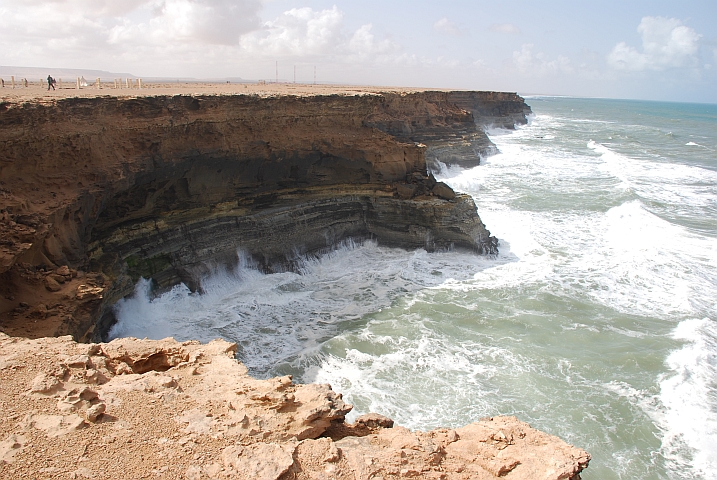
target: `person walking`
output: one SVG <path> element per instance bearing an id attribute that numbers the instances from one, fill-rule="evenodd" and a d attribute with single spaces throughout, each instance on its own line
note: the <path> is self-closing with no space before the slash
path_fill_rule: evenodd
<path id="1" fill-rule="evenodd" d="M 52 78 L 49 74 L 47 78 L 48 84 L 48 91 L 49 91 L 51 87 L 54 91 L 55 89 L 55 82 L 53 78 Z"/>

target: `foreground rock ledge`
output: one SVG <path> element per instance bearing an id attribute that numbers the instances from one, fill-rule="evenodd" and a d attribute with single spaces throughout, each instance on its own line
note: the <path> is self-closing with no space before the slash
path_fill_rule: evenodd
<path id="1" fill-rule="evenodd" d="M 456 429 L 437 429 L 430 432 L 412 432 L 377 414 L 363 415 L 353 425 L 343 422 L 351 407 L 328 384 L 295 385 L 289 376 L 259 381 L 249 376 L 245 367 L 234 359 L 236 345 L 219 339 L 209 343 L 120 339 L 100 344 L 79 344 L 67 337 L 30 340 L 0 335 L 0 478 L 131 478 L 346 479 L 428 478 L 433 479 L 577 479 L 590 460 L 589 454 L 511 417 L 493 417 Z"/>

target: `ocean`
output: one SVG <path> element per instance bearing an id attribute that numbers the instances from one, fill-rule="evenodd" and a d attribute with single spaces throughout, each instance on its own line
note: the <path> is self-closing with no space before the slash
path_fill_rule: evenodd
<path id="1" fill-rule="evenodd" d="M 139 282 L 134 297 L 120 302 L 111 336 L 212 340 L 216 336 L 239 343 L 238 356 L 258 378 L 292 373 L 295 381 L 329 383 L 356 407 L 348 419 L 373 410 L 413 429 L 460 426 L 490 415 L 513 415 L 592 453 L 593 459 L 583 479 L 717 479 L 717 105 L 688 104 L 554 97 L 527 97 L 534 112 L 529 124 L 514 131 L 488 131 L 500 152 L 473 169 L 443 168 L 437 178 L 474 197 L 482 220 L 500 242 L 500 255 L 483 257 L 460 251 L 432 253 L 387 248 L 370 241 L 355 244 L 349 239 L 321 258 L 307 258 L 298 273 L 262 274 L 244 256 L 235 270 L 216 272 L 204 281 L 205 293 L 197 296 L 181 285 L 154 299 L 148 281 Z"/>

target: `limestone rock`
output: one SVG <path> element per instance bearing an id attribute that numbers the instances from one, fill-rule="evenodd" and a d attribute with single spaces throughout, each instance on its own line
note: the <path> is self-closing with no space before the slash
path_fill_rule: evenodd
<path id="1" fill-rule="evenodd" d="M 51 276 L 46 276 L 43 281 L 44 281 L 45 288 L 49 291 L 54 292 L 56 292 L 62 289 L 61 285 Z"/>
<path id="2" fill-rule="evenodd" d="M 36 393 L 49 394 L 54 392 L 61 387 L 61 383 L 56 377 L 41 373 L 33 379 L 30 389 L 30 393 Z"/>
<path id="3" fill-rule="evenodd" d="M 0 444 L 0 465 L 13 463 L 15 458 L 14 458 L 17 453 L 21 451 L 27 440 L 23 435 L 10 434 Z"/>
<path id="4" fill-rule="evenodd" d="M 494 417 L 455 430 L 439 429 L 428 432 L 412 432 L 377 414 L 361 415 L 353 425 L 344 421 L 351 408 L 326 384 L 297 385 L 289 376 L 260 380 L 248 376 L 246 368 L 234 358 L 235 345 L 218 339 L 209 343 L 120 339 L 107 344 L 77 344 L 67 337 L 32 340 L 12 338 L 0 333 L 0 358 L 15 359 L 22 368 L 0 370 L 3 382 L 0 392 L 1 415 L 10 420 L 0 424 L 0 478 L 35 478 L 40 468 L 49 476 L 59 471 L 98 479 L 160 477 L 168 478 L 313 479 L 400 478 L 408 477 L 454 479 L 560 480 L 575 478 L 587 465 L 590 455 L 511 417 Z M 38 467 L 36 458 L 52 459 L 52 466 Z M 5 469 L 10 461 L 15 469 L 11 475 Z M 95 381 L 99 374 L 107 378 L 103 383 Z M 118 372 L 120 363 L 129 371 Z"/>
<path id="5" fill-rule="evenodd" d="M 30 414 L 24 420 L 23 425 L 28 429 L 33 427 L 46 433 L 49 438 L 65 436 L 70 434 L 79 429 L 84 428 L 84 420 L 76 414 L 64 415 L 58 415 Z"/>
<path id="6" fill-rule="evenodd" d="M 97 421 L 98 418 L 104 413 L 106 409 L 106 405 L 103 403 L 99 403 L 94 405 L 87 409 L 85 413 L 85 417 L 88 421 L 93 422 Z"/>
<path id="7" fill-rule="evenodd" d="M 368 428 L 372 429 L 383 428 L 392 428 L 395 422 L 391 419 L 382 415 L 374 413 L 370 413 L 359 416 L 354 423 L 364 425 Z"/>
<path id="8" fill-rule="evenodd" d="M 222 458 L 225 466 L 232 474 L 234 478 L 241 480 L 277 480 L 290 469 L 294 462 L 293 456 L 295 444 L 288 443 L 281 445 L 273 443 L 262 443 L 244 447 L 236 446 L 226 447 L 222 453 Z"/>
<path id="9" fill-rule="evenodd" d="M 62 276 L 70 276 L 71 274 L 69 267 L 66 265 L 64 265 L 55 270 L 55 274 Z"/>
<path id="10" fill-rule="evenodd" d="M 77 300 L 82 300 L 88 297 L 97 297 L 101 298 L 101 294 L 104 290 L 102 287 L 90 286 L 82 284 L 77 286 L 76 294 Z"/>
<path id="11" fill-rule="evenodd" d="M 417 193 L 419 188 L 418 185 L 412 184 L 396 184 L 396 190 L 399 198 L 405 200 L 413 198 Z"/>
<path id="12" fill-rule="evenodd" d="M 452 200 L 456 198 L 456 195 L 452 188 L 443 182 L 437 182 L 435 186 L 432 188 L 431 193 L 443 199 L 448 200 Z"/>

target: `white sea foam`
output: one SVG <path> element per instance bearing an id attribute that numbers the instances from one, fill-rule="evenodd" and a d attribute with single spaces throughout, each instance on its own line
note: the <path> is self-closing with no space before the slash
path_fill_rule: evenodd
<path id="1" fill-rule="evenodd" d="M 614 124 L 617 122 L 611 121 L 602 120 L 588 119 L 574 118 L 558 117 L 554 117 L 557 119 L 568 123 L 577 124 L 598 124 L 607 125 Z"/>
<path id="2" fill-rule="evenodd" d="M 535 188 L 559 178 L 579 176 L 573 171 L 577 163 L 595 173 L 601 164 L 594 165 L 577 157 L 561 159 L 545 159 L 546 154 L 526 151 L 517 144 L 500 144 L 502 154 L 491 158 L 484 166 L 465 171 L 452 170 L 444 179 L 457 189 L 470 192 L 477 196 L 482 219 L 499 238 L 507 238 L 511 253 L 521 261 L 501 265 L 480 272 L 478 276 L 494 287 L 550 280 L 558 270 L 562 287 L 573 294 L 582 295 L 586 293 L 599 302 L 626 313 L 660 314 L 664 318 L 676 313 L 693 314 L 694 286 L 699 285 L 710 291 L 710 276 L 701 265 L 704 260 L 692 258 L 692 252 L 717 252 L 709 240 L 670 223 L 649 212 L 640 200 L 630 200 L 605 212 L 564 214 L 558 212 L 532 213 L 513 210 L 482 208 L 486 197 L 501 204 L 515 192 L 515 188 L 483 187 L 497 175 L 503 176 L 539 165 L 540 171 L 530 177 Z M 601 162 L 611 164 L 611 170 L 621 177 L 623 185 L 629 186 L 639 174 L 647 174 L 642 167 L 629 166 L 632 160 L 591 141 L 588 146 L 601 153 Z M 696 167 L 678 166 L 672 167 L 673 175 L 683 185 L 691 180 L 713 177 L 715 173 Z M 661 185 L 668 180 L 666 171 L 652 167 L 652 181 Z M 694 195 L 688 198 L 693 206 L 707 200 L 705 195 Z M 549 253 L 560 251 L 567 256 L 560 258 Z M 585 290 L 586 284 L 594 287 Z"/>
<path id="3" fill-rule="evenodd" d="M 714 205 L 714 197 L 717 193 L 717 172 L 697 166 L 671 163 L 650 161 L 628 157 L 611 150 L 608 146 L 591 141 L 587 142 L 589 148 L 601 154 L 607 172 L 620 180 L 622 188 L 632 190 L 645 199 L 678 205 L 686 204 L 692 207 L 704 207 Z"/>
<path id="4" fill-rule="evenodd" d="M 496 392 L 491 380 L 494 376 L 508 372 L 516 374 L 529 368 L 529 362 L 507 349 L 494 346 L 488 347 L 468 341 L 461 341 L 440 335 L 428 319 L 397 310 L 394 322 L 387 323 L 385 319 L 372 322 L 358 332 L 346 334 L 331 341 L 329 347 L 334 343 L 364 344 L 362 351 L 348 347 L 342 355 L 329 354 L 321 357 L 319 364 L 307 371 L 306 377 L 314 381 L 333 384 L 356 408 L 349 419 L 361 413 L 376 411 L 391 417 L 410 428 L 425 428 L 443 425 L 458 426 L 472 418 L 476 419 L 494 412 L 496 407 L 491 401 Z"/>
<path id="5" fill-rule="evenodd" d="M 684 228 L 673 225 L 648 212 L 639 201 L 632 201 L 609 210 L 593 231 L 602 239 L 594 244 L 594 248 L 585 255 L 583 260 L 596 274 L 585 276 L 594 280 L 598 288 L 588 293 L 595 299 L 606 305 L 626 313 L 635 313 L 666 318 L 676 314 L 686 315 L 694 314 L 692 302 L 695 286 L 704 284 L 705 279 L 700 276 L 699 265 L 690 255 L 690 247 L 707 248 L 705 239 L 689 234 Z"/>
<path id="6" fill-rule="evenodd" d="M 485 133 L 492 137 L 507 135 L 513 134 L 514 130 L 503 127 L 495 126 L 489 126 L 484 128 Z"/>
<path id="7" fill-rule="evenodd" d="M 685 146 L 694 146 L 699 147 L 706 150 L 714 152 L 715 151 L 714 149 L 704 145 L 702 145 L 691 141 L 687 143 L 686 142 Z"/>
<path id="8" fill-rule="evenodd" d="M 664 220 L 646 209 L 643 201 L 635 199 L 609 209 L 606 213 L 563 219 L 557 224 L 555 214 L 543 220 L 561 233 L 554 239 L 534 227 L 535 241 L 553 251 L 561 245 L 570 253 L 571 260 L 552 266 L 558 270 L 564 286 L 580 295 L 586 285 L 595 285 L 586 292 L 597 301 L 627 314 L 639 314 L 667 319 L 692 315 L 700 312 L 717 310 L 714 300 L 717 296 L 717 246 L 712 238 L 693 233 L 687 229 Z M 675 338 L 689 341 L 684 347 L 670 354 L 666 362 L 675 375 L 667 375 L 661 380 L 659 396 L 624 385 L 609 389 L 631 400 L 651 417 L 663 431 L 662 452 L 674 474 L 682 478 L 717 478 L 717 390 L 717 329 L 711 320 L 684 320 L 675 331 Z M 627 157 L 591 140 L 587 147 L 599 154 L 607 173 L 619 179 L 621 188 L 635 193 L 647 201 L 681 205 L 686 209 L 713 206 L 717 176 L 714 171 L 690 165 L 649 161 Z M 610 325 L 606 329 L 634 338 L 649 338 L 652 332 L 640 332 Z M 570 288 L 571 278 L 579 279 L 578 289 Z M 502 151 L 510 151 L 498 142 Z M 520 263 L 509 267 L 520 269 Z M 575 243 L 565 244 L 566 238 Z M 487 276 L 489 270 L 480 273 Z"/>
<path id="9" fill-rule="evenodd" d="M 612 151 L 605 146 L 591 140 L 587 143 L 587 147 L 601 154 L 604 161 L 606 171 L 620 180 L 620 188 L 629 189 L 631 185 L 627 175 L 626 176 L 624 168 L 627 158 Z"/>
<path id="10" fill-rule="evenodd" d="M 423 250 L 409 251 L 380 247 L 374 241 L 357 245 L 349 243 L 318 259 L 306 259 L 301 273 L 289 272 L 265 275 L 246 265 L 240 265 L 234 271 L 219 270 L 202 280 L 204 294 L 192 294 L 185 285 L 178 285 L 169 292 L 154 299 L 149 281 L 141 280 L 138 284 L 134 296 L 120 301 L 116 306 L 117 322 L 110 331 L 111 338 L 126 336 L 145 337 L 157 339 L 172 336 L 180 340 L 195 339 L 207 341 L 220 336 L 238 342 L 240 358 L 254 374 L 264 375 L 277 364 L 290 361 L 302 352 L 309 351 L 339 332 L 342 324 L 359 319 L 368 313 L 379 311 L 408 293 L 439 284 L 451 278 L 464 279 L 472 277 L 476 272 L 494 265 L 498 260 L 466 253 L 454 252 L 428 254 Z"/>
<path id="11" fill-rule="evenodd" d="M 691 319 L 681 322 L 673 332 L 673 338 L 686 342 L 682 348 L 671 353 L 666 362 L 673 375 L 665 375 L 660 384 L 660 399 L 665 408 L 663 416 L 658 419 L 665 432 L 663 440 L 663 453 L 669 461 L 675 464 L 675 468 L 686 469 L 694 475 L 708 479 L 717 479 L 717 411 L 715 403 L 717 396 L 717 326 L 713 320 L 705 318 L 700 320 Z M 684 453 L 684 444 L 690 448 L 690 452 Z"/>

